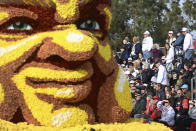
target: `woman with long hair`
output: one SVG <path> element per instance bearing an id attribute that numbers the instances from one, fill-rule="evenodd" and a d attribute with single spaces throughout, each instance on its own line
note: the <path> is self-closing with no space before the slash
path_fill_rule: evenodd
<path id="1" fill-rule="evenodd" d="M 168 33 L 168 37 L 166 41 L 166 43 L 169 43 L 170 47 L 173 47 L 172 42 L 173 44 L 176 40 L 176 39 L 173 35 L 173 31 L 169 31 Z"/>
<path id="2" fill-rule="evenodd" d="M 173 59 L 174 61 L 174 48 L 169 46 L 171 45 L 168 43 L 166 43 L 165 46 L 165 53 L 166 59 L 165 57 L 166 67 L 167 71 L 170 72 L 171 71 L 172 63 Z"/>
<path id="3" fill-rule="evenodd" d="M 142 46 L 140 42 L 139 41 L 138 37 L 134 36 L 133 39 L 133 45 L 131 54 L 132 58 L 133 61 L 138 59 L 139 58 L 139 54 L 142 50 Z"/>

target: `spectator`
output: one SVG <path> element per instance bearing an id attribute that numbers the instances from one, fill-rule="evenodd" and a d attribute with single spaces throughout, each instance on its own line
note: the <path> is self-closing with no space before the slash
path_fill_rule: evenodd
<path id="1" fill-rule="evenodd" d="M 165 90 L 163 93 L 162 89 L 163 90 L 161 87 L 161 84 L 156 84 L 155 87 L 155 95 L 158 96 L 159 96 L 160 100 L 164 100 L 166 98 L 165 94 Z"/>
<path id="2" fill-rule="evenodd" d="M 146 100 L 145 100 L 141 98 L 141 94 L 137 94 L 136 98 L 136 102 L 135 106 L 132 111 L 132 116 L 134 116 L 134 118 L 142 118 L 142 115 L 145 110 L 146 104 Z"/>
<path id="3" fill-rule="evenodd" d="M 144 66 L 144 68 L 141 74 L 142 76 L 142 82 L 148 84 L 149 84 L 152 76 L 153 76 L 153 72 L 150 68 L 150 65 L 147 63 L 145 63 Z"/>
<path id="4" fill-rule="evenodd" d="M 117 63 L 119 64 L 120 60 L 116 53 L 116 51 L 111 52 L 113 53 L 113 56 Z"/>
<path id="5" fill-rule="evenodd" d="M 131 46 L 130 41 L 129 43 L 127 39 L 124 39 L 123 42 L 123 48 L 124 48 L 127 55 L 130 56 L 131 48 Z"/>
<path id="6" fill-rule="evenodd" d="M 189 118 L 187 122 L 189 127 L 191 126 L 192 122 L 196 122 L 196 110 L 195 101 L 191 101 L 193 102 L 190 102 L 189 111 L 188 110 Z"/>
<path id="7" fill-rule="evenodd" d="M 196 105 L 195 107 L 196 104 L 194 100 L 190 102 L 189 110 L 188 113 L 191 120 L 191 122 L 196 121 Z"/>
<path id="8" fill-rule="evenodd" d="M 154 62 L 159 59 L 161 59 L 161 58 L 163 55 L 162 50 L 161 52 L 160 48 L 158 44 L 154 44 L 153 46 L 152 53 L 153 60 Z"/>
<path id="9" fill-rule="evenodd" d="M 149 57 L 148 62 L 150 65 L 150 69 L 153 69 L 154 63 L 152 58 L 150 58 Z"/>
<path id="10" fill-rule="evenodd" d="M 182 73 L 183 75 L 182 79 L 183 83 L 183 84 L 187 84 L 191 83 L 192 73 L 191 69 L 190 71 L 190 66 L 191 66 L 189 62 L 187 62 L 189 61 L 185 62 L 184 67 L 184 72 Z"/>
<path id="11" fill-rule="evenodd" d="M 152 99 L 152 95 L 150 94 L 148 94 L 146 98 L 146 103 L 147 101 L 146 106 L 146 110 L 144 112 L 144 119 L 145 119 L 149 120 L 150 116 L 150 102 L 151 104 L 153 100 Z"/>
<path id="12" fill-rule="evenodd" d="M 133 58 L 128 58 L 128 67 L 133 66 L 132 59 Z"/>
<path id="13" fill-rule="evenodd" d="M 128 54 L 126 53 L 124 48 L 122 47 L 121 46 L 120 51 L 121 51 L 120 62 L 118 63 L 123 64 L 123 60 L 126 60 L 127 62 L 128 58 Z"/>
<path id="14" fill-rule="evenodd" d="M 161 62 L 162 61 L 158 60 L 155 65 L 156 65 L 157 69 L 158 67 L 157 83 L 162 85 L 161 86 L 162 93 L 161 93 L 163 98 L 162 99 L 162 100 L 165 99 L 165 87 L 168 83 L 167 74 L 166 68 L 162 65 L 161 66 Z"/>
<path id="15" fill-rule="evenodd" d="M 183 96 L 183 93 L 181 89 L 178 89 L 177 94 L 178 95 L 176 103 L 176 109 L 175 107 L 176 113 L 176 125 L 179 126 L 180 126 L 182 120 L 184 120 L 188 118 L 189 103 L 188 99 Z"/>
<path id="16" fill-rule="evenodd" d="M 175 98 L 172 94 L 172 93 L 171 89 L 170 91 L 166 91 L 166 95 L 165 93 L 166 97 L 166 99 L 169 99 L 170 101 L 170 106 L 174 107 L 172 108 L 175 109 Z M 173 89 L 174 91 L 174 88 Z"/>
<path id="17" fill-rule="evenodd" d="M 182 31 L 178 31 L 177 36 L 177 38 L 174 44 L 175 54 L 175 55 L 177 58 L 181 58 L 183 55 L 183 50 L 184 36 L 181 32 Z"/>
<path id="18" fill-rule="evenodd" d="M 151 84 L 154 88 L 155 87 L 157 80 L 155 76 L 154 75 L 151 79 Z"/>
<path id="19" fill-rule="evenodd" d="M 135 81 L 134 80 L 130 80 L 130 88 L 135 87 Z"/>
<path id="20" fill-rule="evenodd" d="M 141 52 L 140 51 L 138 60 L 141 60 L 141 62 L 143 58 L 144 60 L 143 55 L 143 53 Z"/>
<path id="21" fill-rule="evenodd" d="M 142 46 L 140 42 L 139 44 L 139 40 L 138 37 L 134 36 L 133 38 L 133 42 L 134 44 L 133 45 L 131 54 L 133 61 L 138 59 L 139 58 L 139 54 L 142 50 Z"/>
<path id="22" fill-rule="evenodd" d="M 132 86 L 131 89 L 131 94 L 133 99 L 136 99 L 136 97 L 135 97 L 137 92 L 137 88 L 134 86 Z"/>
<path id="23" fill-rule="evenodd" d="M 168 43 L 170 47 L 173 47 L 172 42 L 173 44 L 176 40 L 176 39 L 173 35 L 173 31 L 169 31 L 168 34 L 168 40 L 167 38 L 166 43 Z"/>
<path id="24" fill-rule="evenodd" d="M 142 49 L 145 60 L 147 61 L 149 57 L 150 58 L 152 55 L 153 40 L 152 37 L 150 35 L 149 31 L 145 31 L 144 34 L 144 38 L 142 44 Z"/>
<path id="25" fill-rule="evenodd" d="M 146 110 L 144 111 L 145 114 L 149 114 L 149 113 L 147 113 L 147 109 L 149 109 L 149 105 L 150 105 L 150 103 L 152 103 L 152 95 L 150 94 L 147 95 L 146 100 L 147 101 L 147 104 L 146 104 Z M 149 111 L 148 111 L 149 112 Z"/>
<path id="26" fill-rule="evenodd" d="M 146 102 L 147 93 L 146 86 L 143 85 L 140 87 L 142 99 L 146 101 L 145 102 Z M 145 103 L 145 104 L 146 104 L 147 103 Z"/>
<path id="27" fill-rule="evenodd" d="M 179 131 L 177 130 L 182 131 L 180 130 L 184 131 L 186 128 L 185 129 L 186 125 L 186 120 L 187 122 L 189 115 L 188 117 L 189 104 L 189 100 L 183 96 L 183 93 L 181 89 L 178 89 L 177 93 L 178 97 L 176 103 L 176 109 L 175 107 L 176 113 L 176 130 Z"/>
<path id="28" fill-rule="evenodd" d="M 139 60 L 135 60 L 134 63 L 134 72 L 131 74 L 136 78 L 138 76 L 139 72 L 138 67 L 139 69 L 140 64 Z"/>
<path id="29" fill-rule="evenodd" d="M 192 36 L 189 32 L 188 34 L 188 29 L 186 28 L 182 28 L 182 31 L 185 37 L 184 40 L 183 46 L 184 54 L 185 52 L 184 58 L 188 60 L 191 60 L 194 47 L 193 42 Z"/>
<path id="30" fill-rule="evenodd" d="M 150 121 L 158 121 L 158 119 L 159 119 L 161 115 L 161 111 L 157 108 L 157 104 L 160 99 L 158 96 L 154 96 L 152 99 L 154 100 L 150 101 L 149 105 L 146 111 L 146 114 L 150 116 Z"/>
<path id="31" fill-rule="evenodd" d="M 131 81 L 134 82 L 135 85 L 135 81 L 133 81 L 135 77 L 133 73 L 134 73 L 134 69 L 133 66 L 129 66 L 130 76 L 129 74 L 129 79 L 130 83 Z"/>
<path id="32" fill-rule="evenodd" d="M 178 74 L 180 73 L 180 69 L 184 68 L 181 66 L 183 66 L 179 61 L 175 60 L 173 60 L 172 63 L 172 69 L 171 67 L 172 72 L 174 72 Z"/>
<path id="33" fill-rule="evenodd" d="M 161 114 L 161 118 L 159 122 L 162 123 L 167 126 L 173 126 L 175 123 L 175 119 L 174 121 L 175 116 L 175 112 L 174 110 L 170 105 L 171 101 L 170 103 L 170 99 L 167 99 L 163 101 L 159 101 L 157 104 L 158 109 L 162 112 Z"/>
<path id="34" fill-rule="evenodd" d="M 181 86 L 182 91 L 184 96 L 188 99 L 192 98 L 191 97 L 191 94 L 189 90 L 188 89 L 188 85 L 187 84 L 183 84 L 185 85 Z"/>
<path id="35" fill-rule="evenodd" d="M 166 43 L 165 46 L 166 58 L 165 59 L 167 71 L 170 72 L 171 70 L 172 64 L 173 59 L 174 61 L 174 51 L 173 47 L 170 47 L 169 43 Z"/>

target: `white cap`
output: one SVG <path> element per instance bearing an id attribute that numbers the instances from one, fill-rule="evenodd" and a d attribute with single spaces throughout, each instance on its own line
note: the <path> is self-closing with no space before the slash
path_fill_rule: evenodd
<path id="1" fill-rule="evenodd" d="M 167 33 L 172 34 L 173 34 L 173 31 L 170 31 Z"/>
<path id="2" fill-rule="evenodd" d="M 182 28 L 182 32 L 187 31 L 188 31 L 188 28 L 184 27 Z"/>
<path id="3" fill-rule="evenodd" d="M 154 75 L 151 79 L 151 82 L 155 82 L 156 84 L 157 80 L 155 76 Z"/>
<path id="4" fill-rule="evenodd" d="M 128 58 L 128 60 L 132 60 L 132 58 Z"/>
<path id="5" fill-rule="evenodd" d="M 125 64 L 122 64 L 119 66 L 124 67 L 125 67 Z"/>
<path id="6" fill-rule="evenodd" d="M 167 57 L 163 56 L 161 58 L 162 60 L 166 58 Z"/>
<path id="7" fill-rule="evenodd" d="M 146 31 L 143 33 L 149 35 L 151 33 L 148 31 Z"/>
<path id="8" fill-rule="evenodd" d="M 131 79 L 130 84 L 134 84 L 136 82 L 132 80 Z"/>
<path id="9" fill-rule="evenodd" d="M 149 85 L 147 84 L 143 84 L 143 86 L 147 87 Z"/>
<path id="10" fill-rule="evenodd" d="M 131 74 L 130 73 L 130 71 L 125 71 L 124 73 L 127 75 Z"/>

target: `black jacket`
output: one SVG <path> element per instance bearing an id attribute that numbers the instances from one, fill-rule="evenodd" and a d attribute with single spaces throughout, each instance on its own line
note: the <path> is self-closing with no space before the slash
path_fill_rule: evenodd
<path id="1" fill-rule="evenodd" d="M 132 57 L 133 61 L 138 59 L 139 57 L 139 53 L 142 52 L 142 47 L 141 43 L 136 43 L 135 48 L 135 53 L 134 51 L 135 55 Z"/>
<path id="2" fill-rule="evenodd" d="M 176 114 L 184 115 L 188 115 L 189 105 L 188 99 L 187 99 L 183 96 L 179 98 L 179 96 L 176 101 L 176 106 L 175 111 L 176 109 Z M 186 107 L 188 108 L 185 108 Z"/>
<path id="3" fill-rule="evenodd" d="M 129 56 L 131 52 L 131 44 L 128 42 L 127 44 L 123 44 L 125 45 L 123 46 L 125 50 L 125 51 L 128 55 Z"/>
<path id="4" fill-rule="evenodd" d="M 146 100 L 145 100 L 141 98 L 140 100 L 136 102 L 135 107 L 134 106 L 132 113 L 134 114 L 132 115 L 137 114 L 142 114 L 146 109 Z"/>
<path id="5" fill-rule="evenodd" d="M 152 70 L 150 69 L 146 69 L 148 70 L 143 70 L 142 75 L 142 82 L 147 84 L 151 82 L 151 78 L 153 75 L 154 74 Z"/>

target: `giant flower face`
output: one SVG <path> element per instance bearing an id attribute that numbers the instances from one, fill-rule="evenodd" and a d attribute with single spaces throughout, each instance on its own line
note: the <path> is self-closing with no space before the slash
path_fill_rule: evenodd
<path id="1" fill-rule="evenodd" d="M 38 125 L 62 127 L 73 126 L 77 124 L 84 124 L 98 122 L 123 122 L 128 119 L 131 108 L 131 96 L 127 81 L 124 74 L 119 68 L 112 57 L 111 50 L 108 41 L 107 32 L 110 27 L 111 17 L 110 4 L 110 0 L 0 0 L 0 118 L 9 121 L 16 122 L 25 121 L 31 124 Z"/>

